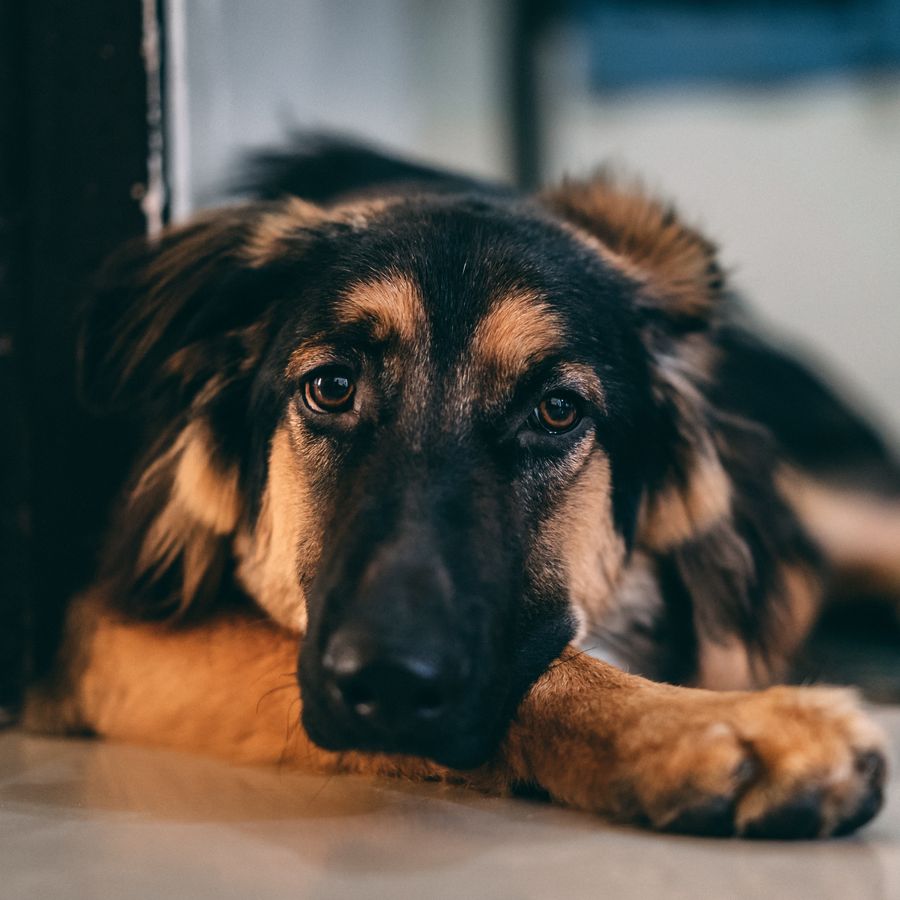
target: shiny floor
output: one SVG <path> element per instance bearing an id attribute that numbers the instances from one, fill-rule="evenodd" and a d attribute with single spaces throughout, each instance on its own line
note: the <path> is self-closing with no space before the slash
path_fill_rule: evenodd
<path id="1" fill-rule="evenodd" d="M 788 844 L 669 837 L 610 827 L 590 816 L 524 800 L 502 800 L 448 787 L 346 777 L 323 778 L 272 769 L 238 767 L 173 752 L 96 742 L 37 738 L 13 732 L 0 733 L 0 899 L 157 898 L 342 898 L 439 900 L 443 898 L 727 898 L 900 899 L 900 778 L 895 775 L 883 815 L 857 836 L 828 842 Z M 877 714 L 900 746 L 900 707 L 881 707 Z"/>

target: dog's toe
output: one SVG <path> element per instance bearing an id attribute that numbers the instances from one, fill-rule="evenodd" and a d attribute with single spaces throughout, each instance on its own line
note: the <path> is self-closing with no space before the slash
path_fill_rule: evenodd
<path id="1" fill-rule="evenodd" d="M 758 694 L 719 700 L 708 698 L 719 718 L 699 718 L 683 727 L 677 738 L 656 744 L 665 755 L 655 758 L 655 765 L 645 765 L 643 808 L 651 822 L 660 830 L 704 836 L 741 836 L 760 839 L 799 840 L 849 834 L 869 822 L 881 808 L 887 768 L 883 737 L 875 724 L 860 711 L 853 695 L 841 690 L 777 688 Z"/>
<path id="2" fill-rule="evenodd" d="M 887 767 L 883 740 L 874 724 L 840 693 L 799 691 L 780 695 L 787 718 L 781 732 L 760 732 L 754 743 L 764 762 L 764 772 L 759 781 L 746 791 L 738 806 L 738 832 L 746 837 L 780 839 L 808 839 L 848 834 L 864 825 L 876 815 L 882 804 Z"/>
<path id="3" fill-rule="evenodd" d="M 822 833 L 822 823 L 823 793 L 818 790 L 810 790 L 792 798 L 789 802 L 768 811 L 759 818 L 748 823 L 742 832 L 745 837 L 761 839 L 797 840 L 816 838 Z"/>
<path id="4" fill-rule="evenodd" d="M 864 783 L 856 808 L 838 823 L 833 832 L 835 836 L 848 835 L 869 822 L 877 815 L 883 805 L 887 766 L 884 755 L 876 751 L 870 750 L 856 755 L 855 770 Z"/>
<path id="5" fill-rule="evenodd" d="M 708 837 L 729 837 L 735 835 L 735 797 L 721 796 L 708 799 L 696 805 L 678 812 L 662 829 L 668 832 Z"/>
<path id="6" fill-rule="evenodd" d="M 785 803 L 744 825 L 741 833 L 748 838 L 802 840 L 820 837 L 849 835 L 873 819 L 883 804 L 886 763 L 883 755 L 873 749 L 857 754 L 853 777 L 856 784 L 837 786 L 843 794 L 853 798 L 844 800 L 837 812 L 829 815 L 827 811 L 834 808 L 836 801 L 824 787 L 800 792 Z"/>

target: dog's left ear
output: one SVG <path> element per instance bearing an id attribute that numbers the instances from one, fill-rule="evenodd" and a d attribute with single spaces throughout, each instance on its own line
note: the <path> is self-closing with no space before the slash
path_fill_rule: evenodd
<path id="1" fill-rule="evenodd" d="M 647 349 L 655 411 L 646 425 L 648 444 L 666 449 L 655 463 L 647 462 L 648 482 L 637 527 L 637 542 L 657 551 L 699 538 L 730 517 L 730 485 L 716 445 L 714 412 L 705 394 L 714 360 L 711 338 L 725 283 L 713 244 L 679 219 L 671 207 L 651 198 L 636 185 L 619 182 L 603 171 L 588 181 L 569 181 L 541 196 L 543 204 L 590 241 L 596 241 L 595 251 L 632 281 L 642 341 Z"/>
<path id="2" fill-rule="evenodd" d="M 760 637 L 779 623 L 762 619 L 755 592 L 777 566 L 768 524 L 736 511 L 735 482 L 739 477 L 745 485 L 754 479 L 769 492 L 765 438 L 753 431 L 757 467 L 749 474 L 741 469 L 724 434 L 738 427 L 731 418 L 721 419 L 709 396 L 709 386 L 715 378 L 717 322 L 725 309 L 725 280 L 712 242 L 680 220 L 670 206 L 650 198 L 639 186 L 618 181 L 604 172 L 585 182 L 570 181 L 542 195 L 541 201 L 556 216 L 596 243 L 595 252 L 632 281 L 641 339 L 648 353 L 653 411 L 642 426 L 643 493 L 635 525 L 634 544 L 653 553 L 688 599 L 699 637 L 714 643 L 724 638 L 745 640 L 753 622 Z M 762 660 L 765 641 L 754 637 Z"/>
<path id="3" fill-rule="evenodd" d="M 599 242 L 604 252 L 614 254 L 617 264 L 642 284 L 636 301 L 650 319 L 661 319 L 660 324 L 676 331 L 687 332 L 705 328 L 714 316 L 724 283 L 723 274 L 716 257 L 716 247 L 701 234 L 681 221 L 671 206 L 649 197 L 639 184 L 622 183 L 603 170 L 584 181 L 568 180 L 540 195 L 539 200 L 555 214 Z"/>

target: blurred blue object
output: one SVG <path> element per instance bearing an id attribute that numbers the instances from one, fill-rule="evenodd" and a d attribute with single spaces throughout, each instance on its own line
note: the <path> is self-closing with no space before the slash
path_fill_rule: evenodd
<path id="1" fill-rule="evenodd" d="M 681 2 L 609 0 L 581 0 L 576 5 L 576 21 L 590 43 L 590 87 L 606 92 L 679 83 L 771 84 L 802 77 L 838 73 L 875 73 L 887 70 L 900 71 L 900 0 L 825 0 L 801 2 Z"/>

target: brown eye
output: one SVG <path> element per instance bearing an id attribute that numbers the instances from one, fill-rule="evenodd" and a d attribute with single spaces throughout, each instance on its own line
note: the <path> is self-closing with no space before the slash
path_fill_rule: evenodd
<path id="1" fill-rule="evenodd" d="M 533 419 L 537 426 L 551 434 L 559 434 L 569 431 L 577 425 L 581 418 L 580 408 L 576 398 L 570 395 L 562 394 L 548 394 L 541 401 L 533 413 Z"/>
<path id="2" fill-rule="evenodd" d="M 314 373 L 304 382 L 304 398 L 307 406 L 315 412 L 328 413 L 339 413 L 348 410 L 352 405 L 355 388 L 355 384 L 349 370 L 343 369 L 327 369 Z"/>

